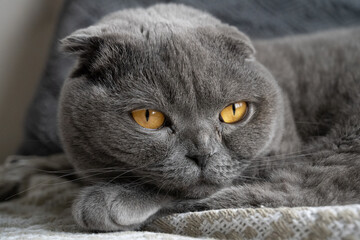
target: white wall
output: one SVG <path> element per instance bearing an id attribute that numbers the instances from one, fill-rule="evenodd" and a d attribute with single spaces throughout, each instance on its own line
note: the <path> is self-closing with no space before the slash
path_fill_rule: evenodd
<path id="1" fill-rule="evenodd" d="M 13 153 L 19 145 L 21 140 L 23 120 L 26 109 L 33 96 L 36 84 L 41 75 L 47 55 L 58 14 L 63 4 L 63 0 L 0 0 L 0 163 L 8 155 Z"/>

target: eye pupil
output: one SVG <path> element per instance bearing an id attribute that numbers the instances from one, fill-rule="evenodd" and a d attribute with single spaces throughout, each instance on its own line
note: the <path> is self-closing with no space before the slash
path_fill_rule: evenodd
<path id="1" fill-rule="evenodd" d="M 227 123 L 234 123 L 240 121 L 245 115 L 247 111 L 247 103 L 244 101 L 240 101 L 242 102 L 237 102 L 229 105 L 223 109 L 220 113 L 220 121 Z"/>
<path id="2" fill-rule="evenodd" d="M 149 111 L 147 108 L 145 113 L 146 121 L 149 121 L 149 114 L 150 116 Z"/>
<path id="3" fill-rule="evenodd" d="M 158 129 L 162 127 L 165 121 L 165 117 L 164 114 L 159 111 L 151 109 L 139 109 L 131 111 L 131 114 L 136 123 L 145 128 L 152 129 Z"/>

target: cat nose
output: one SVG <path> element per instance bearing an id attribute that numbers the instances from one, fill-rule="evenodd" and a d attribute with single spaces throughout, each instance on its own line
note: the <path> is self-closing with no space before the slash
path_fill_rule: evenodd
<path id="1" fill-rule="evenodd" d="M 203 170 L 205 168 L 208 161 L 208 158 L 211 157 L 212 154 L 200 155 L 192 154 L 188 154 L 185 156 L 194 162 Z"/>

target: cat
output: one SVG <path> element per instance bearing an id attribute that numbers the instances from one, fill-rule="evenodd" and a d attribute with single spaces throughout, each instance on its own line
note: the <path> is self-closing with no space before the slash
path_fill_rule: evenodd
<path id="1" fill-rule="evenodd" d="M 313 206 L 360 203 L 360 70 L 359 66 L 360 46 L 360 28 L 355 28 L 269 40 L 252 41 L 236 28 L 222 22 L 207 13 L 183 5 L 161 4 L 147 8 L 127 9 L 106 16 L 96 25 L 79 30 L 62 40 L 62 50 L 79 58 L 77 63 L 62 89 L 59 106 L 59 129 L 66 156 L 78 175 L 88 181 L 73 205 L 73 214 L 77 223 L 86 229 L 101 231 L 136 230 L 155 218 L 171 213 L 226 208 L 248 207 Z"/>

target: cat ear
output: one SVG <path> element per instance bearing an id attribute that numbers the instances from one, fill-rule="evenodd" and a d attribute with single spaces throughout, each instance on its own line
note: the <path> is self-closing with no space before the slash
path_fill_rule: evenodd
<path id="1" fill-rule="evenodd" d="M 249 38 L 244 33 L 240 32 L 237 28 L 230 26 L 222 26 L 224 25 L 216 27 L 217 30 L 216 39 L 222 47 L 229 51 L 237 56 L 245 57 L 244 58 L 245 61 L 253 61 L 255 60 L 255 56 L 254 56 L 256 52 L 254 47 Z"/>
<path id="2" fill-rule="evenodd" d="M 61 51 L 71 54 L 76 55 L 80 55 L 88 52 L 99 46 L 103 41 L 103 40 L 100 36 L 101 32 L 97 26 L 92 26 L 87 28 L 78 30 L 66 37 L 60 41 L 60 47 Z"/>

